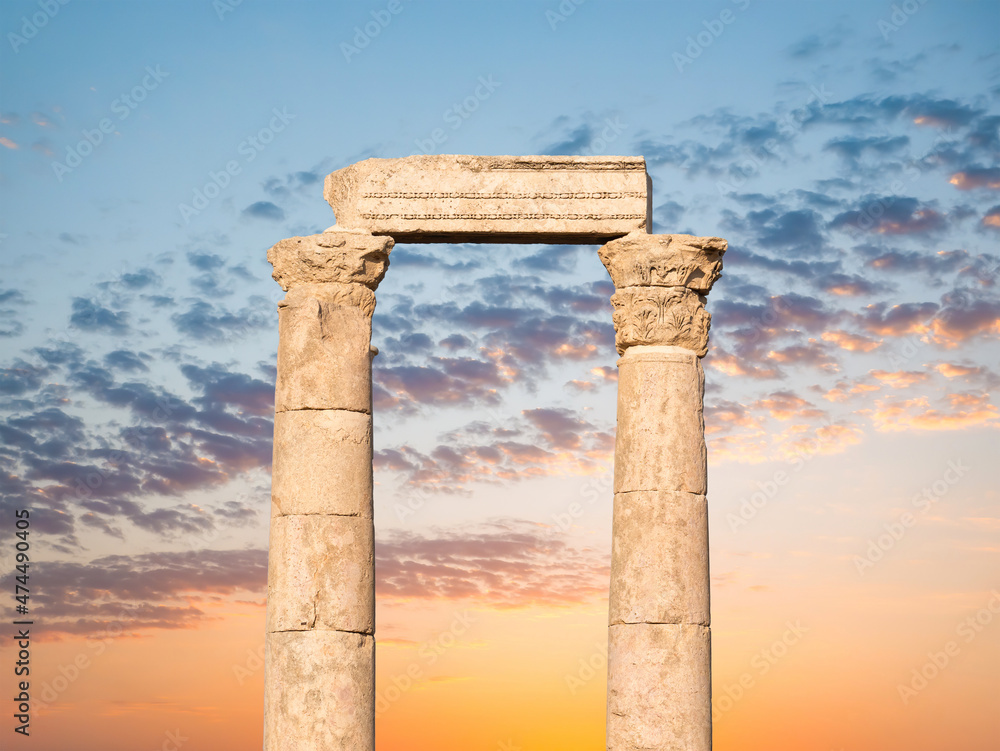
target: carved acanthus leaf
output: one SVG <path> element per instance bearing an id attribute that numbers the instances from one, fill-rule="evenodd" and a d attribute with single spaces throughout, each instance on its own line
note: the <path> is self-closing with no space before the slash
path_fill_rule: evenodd
<path id="1" fill-rule="evenodd" d="M 632 345 L 672 345 L 692 350 L 700 356 L 706 355 L 711 317 L 704 307 L 704 299 L 692 290 L 682 287 L 628 287 L 617 291 L 611 298 L 617 350 L 621 354 Z"/>
<path id="2" fill-rule="evenodd" d="M 635 286 L 653 286 L 666 287 L 683 286 L 705 295 L 721 275 L 723 255 L 727 247 L 727 241 L 716 237 L 697 237 L 689 235 L 653 235 L 640 232 L 634 232 L 605 244 L 598 252 L 618 289 Z"/>

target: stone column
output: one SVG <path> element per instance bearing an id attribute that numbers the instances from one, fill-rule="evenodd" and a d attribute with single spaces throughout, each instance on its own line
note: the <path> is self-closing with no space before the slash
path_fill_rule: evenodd
<path id="1" fill-rule="evenodd" d="M 726 241 L 718 238 L 632 233 L 604 245 L 598 252 L 616 287 L 612 301 L 619 369 L 609 621 L 607 747 L 611 751 L 711 751 L 711 707 L 710 610 L 706 456 L 703 415 L 704 374 L 699 359 L 706 354 L 710 321 L 704 297 L 720 274 Z"/>
<path id="2" fill-rule="evenodd" d="M 265 751 L 374 751 L 374 558 L 371 383 L 371 319 L 375 305 L 374 290 L 385 274 L 393 239 L 334 227 L 321 234 L 283 240 L 269 250 L 268 259 L 274 267 L 273 276 L 288 294 L 278 305 L 279 322 L 266 635 Z"/>

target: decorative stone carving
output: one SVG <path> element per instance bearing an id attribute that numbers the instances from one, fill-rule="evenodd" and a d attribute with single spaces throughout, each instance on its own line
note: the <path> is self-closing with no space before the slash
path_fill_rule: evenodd
<path id="1" fill-rule="evenodd" d="M 616 348 L 621 355 L 629 347 L 635 345 L 666 345 L 683 347 L 703 356 L 707 353 L 708 335 L 711 317 L 704 309 L 704 298 L 684 287 L 627 287 L 617 291 L 611 298 L 613 309 L 613 321 L 616 331 Z"/>
<path id="2" fill-rule="evenodd" d="M 726 240 L 716 237 L 698 237 L 684 234 L 664 235 L 651 235 L 643 233 L 632 233 L 601 246 L 598 253 L 618 289 L 635 286 L 654 286 L 667 287 L 682 286 L 706 295 L 716 280 L 721 276 L 723 255 L 728 245 Z"/>
<path id="3" fill-rule="evenodd" d="M 727 241 L 716 237 L 697 237 L 689 235 L 656 235 L 634 232 L 626 236 L 609 242 L 599 249 L 599 255 L 612 278 L 617 290 L 611 298 L 617 350 L 622 355 L 629 346 L 648 345 L 678 346 L 691 350 L 702 356 L 706 355 L 711 317 L 704 309 L 704 297 L 721 274 L 723 255 L 727 247 Z"/>
<path id="4" fill-rule="evenodd" d="M 643 157 L 506 156 L 427 155 L 393 159 L 369 159 L 329 174 L 325 184 L 325 197 L 333 209 L 339 225 L 354 227 L 412 242 L 451 242 L 598 243 L 636 231 L 649 232 L 649 182 Z"/>
<path id="5" fill-rule="evenodd" d="M 272 276 L 286 292 L 294 285 L 313 283 L 333 283 L 362 285 L 370 290 L 375 290 L 385 274 L 389 264 L 389 254 L 394 244 L 392 237 L 376 236 L 364 231 L 340 229 L 333 227 L 320 234 L 303 237 L 293 237 L 280 241 L 268 251 L 268 260 L 274 268 Z"/>

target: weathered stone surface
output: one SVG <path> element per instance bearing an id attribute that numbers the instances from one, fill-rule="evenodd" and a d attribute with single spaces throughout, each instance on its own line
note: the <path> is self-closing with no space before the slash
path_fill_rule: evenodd
<path id="1" fill-rule="evenodd" d="M 597 243 L 637 230 L 649 231 L 649 183 L 643 157 L 516 156 L 484 156 L 442 155 L 384 159 L 368 159 L 332 173 L 326 179 L 325 196 L 335 213 L 338 225 L 359 228 L 407 242 L 457 242 Z"/>
<path id="2" fill-rule="evenodd" d="M 373 485 L 372 466 L 372 418 L 370 414 L 340 410 L 296 410 L 277 413 L 275 417 L 272 481 L 272 513 L 276 515 L 303 514 L 333 514 L 371 518 Z"/>
<path id="3" fill-rule="evenodd" d="M 722 273 L 722 257 L 728 245 L 726 240 L 716 237 L 699 237 L 683 234 L 651 234 L 635 232 L 601 246 L 598 252 L 616 287 L 620 290 L 626 287 L 643 286 L 673 287 L 682 286 L 706 295 Z"/>
<path id="4" fill-rule="evenodd" d="M 628 347 L 637 345 L 676 346 L 691 350 L 701 356 L 707 354 L 711 315 L 704 309 L 704 298 L 684 287 L 628 287 L 617 290 L 612 296 L 613 318 L 616 334 L 616 346 L 619 353 L 624 353 Z"/>
<path id="5" fill-rule="evenodd" d="M 372 518 L 319 515 L 272 516 L 270 534 L 267 621 L 267 631 L 334 630 L 374 634 L 374 531 Z"/>
<path id="6" fill-rule="evenodd" d="M 324 283 L 359 284 L 373 291 L 382 279 L 389 264 L 389 254 L 394 244 L 392 237 L 376 236 L 362 230 L 349 230 L 333 227 L 320 234 L 281 240 L 268 251 L 268 260 L 274 268 L 272 275 L 285 291 L 298 284 Z"/>
<path id="7" fill-rule="evenodd" d="M 266 640 L 265 720 L 264 751 L 374 751 L 374 675 L 375 645 L 373 636 L 335 631 L 268 633 Z"/>
<path id="8" fill-rule="evenodd" d="M 709 628 L 696 625 L 648 624 L 622 624 L 609 627 L 607 745 L 609 751 L 710 751 L 712 742 L 711 725 L 711 660 Z"/>
<path id="9" fill-rule="evenodd" d="M 614 501 L 611 579 L 610 583 L 609 624 L 628 623 L 657 623 L 710 625 L 710 587 L 707 505 L 705 496 L 669 491 L 640 491 L 616 494 Z"/>
<path id="10" fill-rule="evenodd" d="M 279 335 L 277 376 L 275 402 L 276 412 L 304 409 L 340 409 L 371 413 L 371 312 L 374 308 L 374 293 L 360 285 L 331 284 L 304 284 L 292 287 L 279 306 Z"/>
<path id="11" fill-rule="evenodd" d="M 706 491 L 706 455 L 703 414 L 704 375 L 699 358 L 690 351 L 673 347 L 631 347 L 618 361 L 619 370 L 614 489 L 616 493 L 646 490 L 672 490 L 704 495 Z"/>

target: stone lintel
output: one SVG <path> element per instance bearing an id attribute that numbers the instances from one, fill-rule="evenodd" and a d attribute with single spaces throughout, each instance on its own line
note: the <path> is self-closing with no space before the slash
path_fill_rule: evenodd
<path id="1" fill-rule="evenodd" d="M 651 186 L 642 157 L 610 156 L 498 156 L 430 155 L 390 159 L 368 159 L 329 174 L 325 183 L 325 197 L 333 209 L 339 225 L 362 228 L 378 235 L 389 235 L 398 241 L 455 243 L 468 242 L 505 243 L 602 243 L 634 231 L 649 232 Z"/>

